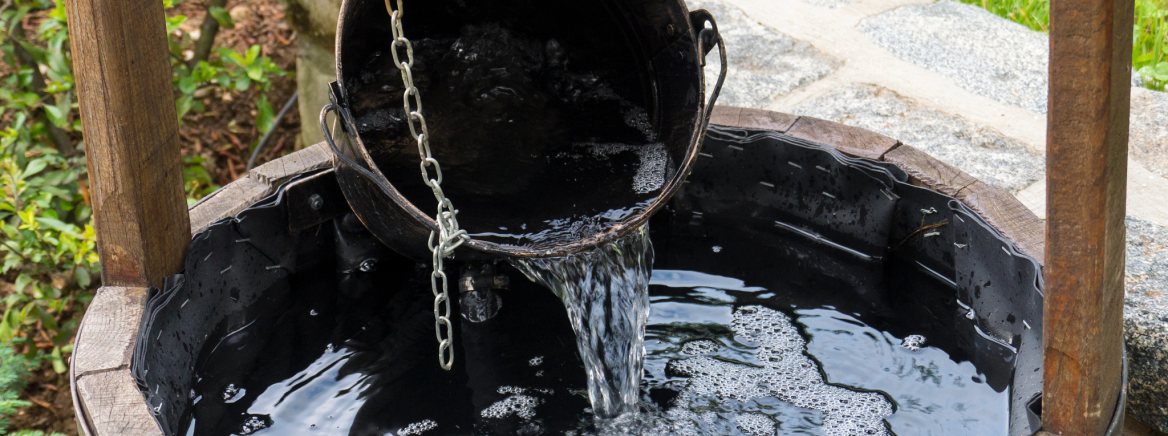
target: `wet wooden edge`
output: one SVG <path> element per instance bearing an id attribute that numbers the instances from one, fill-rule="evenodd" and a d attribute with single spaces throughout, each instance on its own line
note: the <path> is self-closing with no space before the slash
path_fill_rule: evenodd
<path id="1" fill-rule="evenodd" d="M 148 294 L 148 288 L 105 286 L 98 290 L 79 328 L 70 369 L 71 388 L 75 397 L 74 408 L 82 434 L 98 436 L 131 435 L 159 436 L 163 434 L 130 372 L 130 366 Z M 192 235 L 205 229 L 216 221 L 236 214 L 257 201 L 275 192 L 282 184 L 298 174 L 332 166 L 332 156 L 325 143 L 319 143 L 255 168 L 239 179 L 209 195 L 189 209 Z"/>

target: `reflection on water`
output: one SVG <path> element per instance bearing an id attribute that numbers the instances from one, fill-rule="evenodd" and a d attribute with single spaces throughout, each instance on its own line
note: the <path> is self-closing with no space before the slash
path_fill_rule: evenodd
<path id="1" fill-rule="evenodd" d="M 434 362 L 432 303 L 426 268 L 343 273 L 336 290 L 299 294 L 279 313 L 269 311 L 243 329 L 209 340 L 196 375 L 194 421 L 187 435 L 303 435 L 576 434 L 831 435 L 836 434 L 985 435 L 1006 433 L 1008 392 L 995 392 L 972 364 L 955 359 L 955 339 L 922 318 L 903 316 L 862 299 L 839 299 L 840 294 L 895 295 L 898 288 L 857 290 L 814 271 L 758 267 L 757 262 L 791 263 L 780 253 L 761 257 L 757 241 L 720 240 L 720 253 L 704 245 L 699 251 L 674 242 L 661 244 L 650 284 L 644 362 L 636 411 L 610 420 L 597 420 L 589 407 L 588 384 L 570 320 L 559 298 L 502 264 L 513 288 L 499 293 L 506 302 L 496 318 L 483 323 L 457 325 L 458 359 L 453 371 L 441 371 Z M 901 345 L 912 334 L 928 338 L 916 352 Z M 865 279 L 858 287 L 891 286 L 900 282 Z M 253 364 L 241 365 L 245 356 L 256 356 Z M 352 286 L 368 288 L 366 293 L 353 293 Z"/>

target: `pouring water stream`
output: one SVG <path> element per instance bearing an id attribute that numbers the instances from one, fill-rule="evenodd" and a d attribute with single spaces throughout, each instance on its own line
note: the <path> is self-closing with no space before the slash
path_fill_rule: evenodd
<path id="1" fill-rule="evenodd" d="M 647 225 L 620 240 L 600 246 L 591 251 L 558 258 L 513 258 L 509 261 L 532 280 L 552 290 L 564 303 L 587 374 L 588 391 L 593 410 L 598 417 L 611 418 L 636 409 L 639 396 L 645 352 L 644 343 L 646 322 L 650 313 L 648 290 L 654 253 Z"/>

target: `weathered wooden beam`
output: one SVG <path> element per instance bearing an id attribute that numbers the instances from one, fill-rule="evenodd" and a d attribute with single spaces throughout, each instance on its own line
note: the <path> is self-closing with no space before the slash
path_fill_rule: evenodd
<path id="1" fill-rule="evenodd" d="M 1112 418 L 1121 385 L 1125 215 L 1133 0 L 1056 0 L 1051 3 L 1051 51 L 1047 146 L 1047 230 L 1045 279 L 1043 431 L 1060 435 L 1103 435 Z"/>
<path id="2" fill-rule="evenodd" d="M 190 237 L 177 135 L 178 127 L 174 101 L 163 5 L 158 0 L 66 0 L 66 5 L 87 157 L 91 196 L 101 260 L 103 284 L 107 286 L 160 286 L 164 277 L 181 270 Z"/>

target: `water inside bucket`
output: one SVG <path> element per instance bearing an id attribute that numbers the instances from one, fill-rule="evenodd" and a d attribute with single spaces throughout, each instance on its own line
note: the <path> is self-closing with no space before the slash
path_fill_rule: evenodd
<path id="1" fill-rule="evenodd" d="M 556 296 L 510 269 L 512 289 L 500 292 L 505 304 L 496 318 L 481 324 L 459 323 L 459 357 L 452 372 L 437 368 L 428 270 L 401 259 L 376 281 L 380 289 L 360 296 L 304 294 L 286 312 L 269 316 L 271 337 L 240 332 L 209 340 L 199 360 L 203 362 L 233 362 L 232 354 L 264 350 L 252 369 L 227 372 L 206 364 L 196 371 L 194 418 L 188 435 L 424 434 L 729 434 L 742 435 L 931 434 L 964 435 L 1007 434 L 1009 391 L 995 391 L 958 346 L 951 315 L 936 312 L 925 301 L 932 295 L 951 295 L 952 288 L 911 268 L 876 264 L 823 244 L 777 235 L 748 222 L 709 215 L 695 233 L 679 233 L 666 216 L 655 218 L 653 240 L 657 254 L 650 284 L 644 367 L 636 411 L 614 420 L 597 420 L 589 408 L 588 382 L 569 319 Z"/>
<path id="2" fill-rule="evenodd" d="M 620 42 L 607 45 L 597 53 L 594 40 L 574 41 L 554 38 L 547 29 L 487 22 L 462 26 L 458 32 L 413 37 L 416 66 L 413 73 L 421 93 L 433 152 L 443 169 L 443 189 L 460 213 L 460 224 L 479 240 L 536 249 L 576 241 L 599 234 L 612 225 L 643 211 L 673 177 L 690 137 L 664 137 L 654 95 L 641 95 L 652 87 L 644 73 L 630 66 L 640 62 L 636 50 Z M 423 212 L 432 214 L 437 204 L 429 187 L 421 183 L 417 146 L 411 138 L 401 107 L 402 80 L 388 52 L 371 53 L 366 65 L 345 84 L 352 103 L 356 126 L 371 156 L 392 185 Z M 600 19 L 594 32 L 605 32 Z"/>

